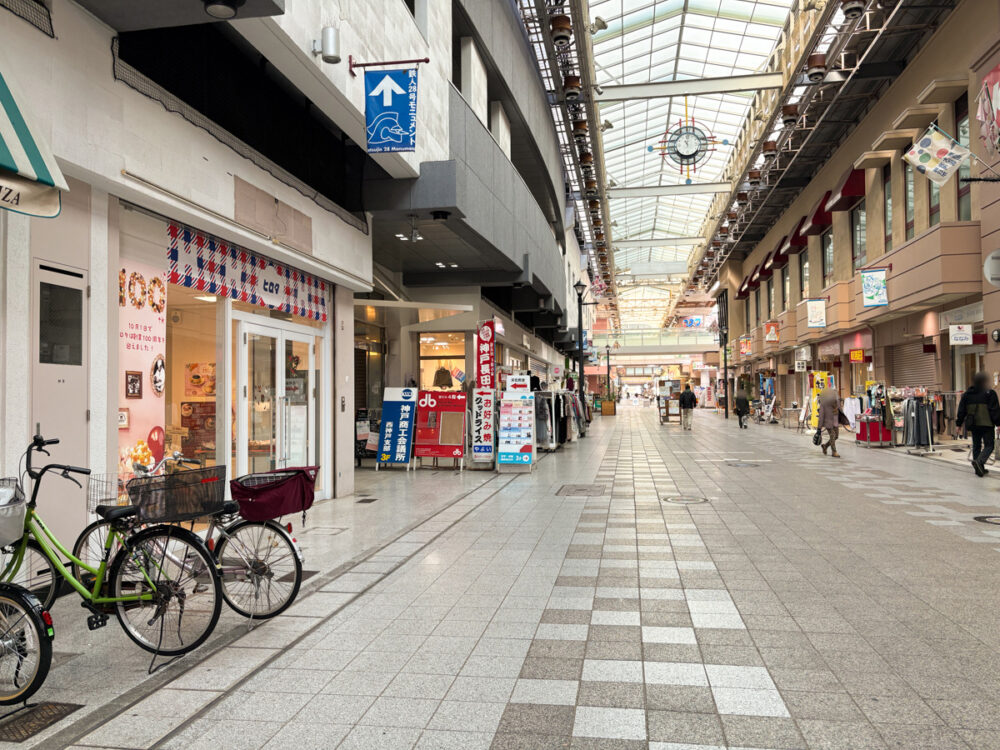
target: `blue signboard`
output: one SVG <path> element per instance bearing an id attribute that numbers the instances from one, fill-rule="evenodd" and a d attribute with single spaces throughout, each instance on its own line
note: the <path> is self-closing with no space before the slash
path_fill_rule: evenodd
<path id="1" fill-rule="evenodd" d="M 417 100 L 417 68 L 396 70 L 365 71 L 367 148 L 368 153 L 405 152 L 415 151 Z"/>
<path id="2" fill-rule="evenodd" d="M 417 388 L 386 388 L 384 391 L 379 439 L 377 450 L 377 461 L 381 464 L 408 464 L 410 460 L 416 414 Z"/>

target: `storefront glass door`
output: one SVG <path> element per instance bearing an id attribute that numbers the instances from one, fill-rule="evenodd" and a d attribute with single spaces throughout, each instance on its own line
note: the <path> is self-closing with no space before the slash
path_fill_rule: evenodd
<path id="1" fill-rule="evenodd" d="M 237 364 L 236 459 L 238 475 L 267 471 L 293 466 L 316 464 L 315 415 L 316 381 L 314 337 L 310 334 L 242 321 L 237 321 Z"/>

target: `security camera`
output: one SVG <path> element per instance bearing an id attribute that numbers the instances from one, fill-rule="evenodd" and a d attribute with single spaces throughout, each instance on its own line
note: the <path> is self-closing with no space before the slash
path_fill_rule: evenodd
<path id="1" fill-rule="evenodd" d="M 336 27 L 328 26 L 322 29 L 320 40 L 314 40 L 312 51 L 314 55 L 321 55 L 323 62 L 330 64 L 336 64 L 341 61 L 340 46 L 340 38 L 339 31 Z"/>

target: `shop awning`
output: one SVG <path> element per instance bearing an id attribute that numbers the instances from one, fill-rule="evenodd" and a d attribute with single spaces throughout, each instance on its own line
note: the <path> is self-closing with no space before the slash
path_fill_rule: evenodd
<path id="1" fill-rule="evenodd" d="M 781 268 L 788 264 L 788 256 L 783 251 L 789 237 L 785 236 L 780 239 L 775 248 L 765 261 L 765 269 L 772 272 Z"/>
<path id="2" fill-rule="evenodd" d="M 759 273 L 760 269 L 760 265 L 758 264 L 749 275 L 748 289 L 755 289 L 759 288 L 760 284 L 760 278 Z"/>
<path id="3" fill-rule="evenodd" d="M 865 197 L 865 171 L 851 167 L 841 179 L 836 190 L 832 191 L 831 196 L 824 207 L 827 212 L 842 211 L 849 209 L 861 198 Z"/>
<path id="4" fill-rule="evenodd" d="M 739 300 L 746 299 L 749 295 L 749 281 L 750 277 L 748 274 L 743 280 L 737 290 L 736 299 Z"/>
<path id="5" fill-rule="evenodd" d="M 40 217 L 53 217 L 59 215 L 61 203 L 59 190 L 69 190 L 66 182 L 47 143 L 24 105 L 25 100 L 17 88 L 10 75 L 11 68 L 0 58 L 0 208 Z"/>
<path id="6" fill-rule="evenodd" d="M 781 253 L 786 256 L 795 255 L 805 251 L 808 245 L 808 238 L 803 231 L 808 221 L 808 216 L 802 216 L 798 221 L 782 246 Z"/>
<path id="7" fill-rule="evenodd" d="M 776 251 L 772 251 L 766 255 L 758 268 L 757 273 L 760 280 L 765 280 L 771 278 L 774 270 L 771 265 L 771 261 Z"/>
<path id="8" fill-rule="evenodd" d="M 832 217 L 825 207 L 832 193 L 827 191 L 813 207 L 807 215 L 806 221 L 800 231 L 801 234 L 805 236 L 820 235 L 828 227 L 832 224 Z"/>

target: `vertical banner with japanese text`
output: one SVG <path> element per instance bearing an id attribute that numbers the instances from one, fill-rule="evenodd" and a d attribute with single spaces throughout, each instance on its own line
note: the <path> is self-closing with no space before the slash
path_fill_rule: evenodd
<path id="1" fill-rule="evenodd" d="M 386 388 L 383 395 L 382 414 L 377 451 L 377 462 L 383 464 L 408 464 L 410 460 L 418 391 L 414 388 Z"/>
<path id="2" fill-rule="evenodd" d="M 166 436 L 164 427 L 166 411 L 164 396 L 166 384 L 166 270 L 149 264 L 123 258 L 119 273 L 119 322 L 118 389 L 119 423 L 128 425 L 119 429 L 119 471 L 131 472 L 133 461 L 150 467 L 164 457 Z"/>
<path id="3" fill-rule="evenodd" d="M 495 433 L 494 428 L 496 412 L 496 399 L 495 390 L 484 388 L 476 388 L 473 392 L 472 435 L 472 460 L 480 462 L 491 462 L 494 458 L 495 451 L 494 444 Z"/>
<path id="4" fill-rule="evenodd" d="M 496 389 L 495 352 L 495 323 L 491 321 L 484 321 L 479 324 L 476 337 L 476 347 L 475 354 L 476 362 L 475 369 L 476 377 L 475 384 L 477 388 Z"/>

